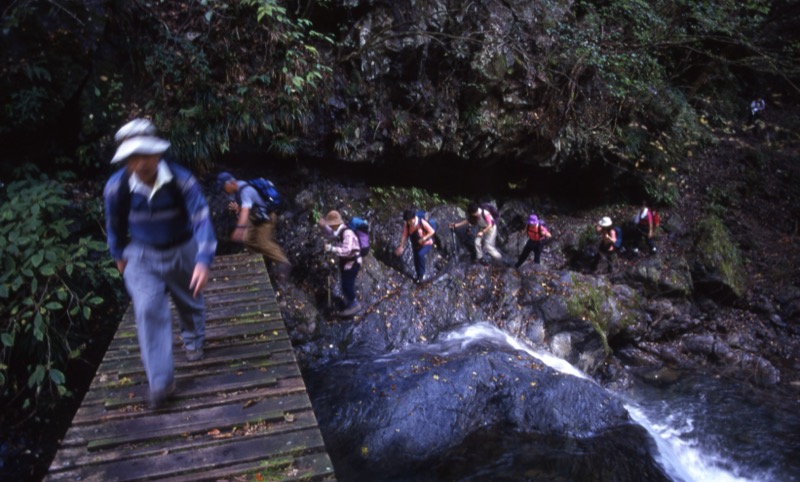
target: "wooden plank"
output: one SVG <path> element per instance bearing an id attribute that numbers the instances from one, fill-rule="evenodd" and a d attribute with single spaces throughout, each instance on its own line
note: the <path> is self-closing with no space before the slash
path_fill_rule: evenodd
<path id="1" fill-rule="evenodd" d="M 199 395 L 193 398 L 181 400 L 180 405 L 181 410 L 191 410 L 201 406 L 211 406 L 215 404 L 236 403 L 249 404 L 251 400 L 266 397 L 273 397 L 291 394 L 305 391 L 305 386 L 301 377 L 291 377 L 289 378 L 276 379 L 274 383 L 269 383 L 262 387 L 246 389 L 240 389 L 234 392 L 226 392 L 225 398 L 218 397 L 218 393 L 207 395 Z M 73 419 L 73 427 L 103 422 L 109 420 L 134 418 L 147 415 L 149 411 L 140 403 L 114 407 L 110 404 L 87 404 L 82 406 Z"/>
<path id="2" fill-rule="evenodd" d="M 190 371 L 176 371 L 175 377 L 177 391 L 173 398 L 179 398 L 184 395 L 193 396 L 209 393 L 216 393 L 239 389 L 248 389 L 268 385 L 275 379 L 286 378 L 300 375 L 299 368 L 294 360 L 288 360 L 278 361 L 270 360 L 261 365 L 269 364 L 269 366 L 257 366 L 257 370 L 245 370 L 235 369 L 198 374 Z M 148 393 L 147 381 L 143 379 L 134 380 L 104 389 L 99 388 L 90 390 L 84 398 L 83 404 L 100 403 L 105 403 L 112 407 L 116 407 L 120 403 L 143 403 Z"/>
<path id="3" fill-rule="evenodd" d="M 101 426 L 75 430 L 71 437 L 78 442 L 85 441 L 89 451 L 112 448 L 129 443 L 142 443 L 154 438 L 166 438 L 205 433 L 215 428 L 222 430 L 229 427 L 247 423 L 256 424 L 264 421 L 277 422 L 284 419 L 284 414 L 312 409 L 310 402 L 306 394 L 294 394 L 278 398 L 265 398 L 250 404 L 228 404 L 206 408 L 199 408 L 189 411 L 181 410 L 154 417 L 108 421 Z"/>
<path id="4" fill-rule="evenodd" d="M 334 473 L 331 462 L 327 455 L 322 453 L 316 453 L 297 457 L 293 456 L 273 458 L 265 461 L 256 461 L 245 464 L 240 464 L 222 469 L 205 471 L 201 474 L 192 474 L 165 479 L 171 482 L 184 482 L 232 480 L 224 477 L 232 477 L 237 481 L 236 477 L 245 477 L 244 480 L 285 481 L 300 481 L 309 482 L 327 480 L 333 480 Z"/>
<path id="5" fill-rule="evenodd" d="M 261 257 L 243 254 L 218 257 L 205 297 L 207 318 L 205 357 L 202 361 L 188 362 L 183 355 L 176 314 L 173 307 L 174 333 L 173 343 L 176 385 L 176 394 L 159 409 L 150 409 L 144 404 L 149 390 L 140 358 L 132 309 L 128 309 L 66 436 L 45 480 L 109 481 L 114 480 L 167 480 L 186 482 L 209 480 L 336 480 L 332 465 L 327 454 L 274 293 Z"/>
<path id="6" fill-rule="evenodd" d="M 194 367 L 240 360 L 248 360 L 276 352 L 291 351 L 292 347 L 289 339 L 285 332 L 281 332 L 278 336 L 265 341 L 249 339 L 231 340 L 229 344 L 219 345 L 206 349 L 204 359 L 199 362 L 192 362 Z M 105 375 L 120 378 L 129 374 L 144 371 L 138 351 L 137 353 L 119 356 L 100 365 L 96 373 L 96 378 Z M 185 363 L 180 355 L 175 360 L 176 364 Z"/>
<path id="7" fill-rule="evenodd" d="M 315 427 L 317 422 L 312 412 L 305 411 L 296 413 L 293 421 L 275 424 L 256 426 L 241 425 L 241 429 L 228 438 L 229 433 L 221 430 L 219 434 L 207 432 L 198 436 L 187 436 L 179 444 L 173 443 L 170 449 L 165 448 L 166 443 L 160 443 L 156 440 L 151 443 L 137 446 L 131 445 L 115 450 L 87 452 L 84 447 L 66 448 L 60 452 L 60 457 L 50 467 L 51 472 L 67 470 L 85 465 L 115 462 L 129 459 L 142 458 L 162 455 L 165 450 L 174 452 L 196 449 L 224 443 L 230 438 L 247 437 L 267 437 L 274 433 L 294 431 Z M 60 465 L 64 461 L 69 465 Z"/>
<path id="8" fill-rule="evenodd" d="M 220 444 L 193 450 L 172 452 L 166 449 L 158 455 L 145 458 L 129 459 L 112 463 L 87 466 L 59 474 L 59 480 L 80 480 L 86 482 L 128 481 L 162 479 L 173 477 L 187 476 L 194 480 L 209 480 L 203 474 L 210 469 L 218 470 L 248 462 L 259 463 L 280 457 L 324 452 L 324 443 L 318 430 L 307 429 L 294 432 L 272 434 L 272 436 L 249 439 L 244 437 L 225 444 Z"/>

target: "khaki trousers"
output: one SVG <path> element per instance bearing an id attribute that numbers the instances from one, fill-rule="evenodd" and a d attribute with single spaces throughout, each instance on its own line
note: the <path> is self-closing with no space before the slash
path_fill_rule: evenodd
<path id="1" fill-rule="evenodd" d="M 282 249 L 273 239 L 273 234 L 276 223 L 277 217 L 275 213 L 271 213 L 270 217 L 270 221 L 257 225 L 248 220 L 244 241 L 245 246 L 251 251 L 261 254 L 277 263 L 289 263 L 288 259 Z"/>

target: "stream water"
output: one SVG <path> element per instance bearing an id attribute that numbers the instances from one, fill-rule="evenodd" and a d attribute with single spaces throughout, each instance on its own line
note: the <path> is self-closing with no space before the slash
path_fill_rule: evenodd
<path id="1" fill-rule="evenodd" d="M 616 395 L 621 398 L 632 418 L 649 432 L 658 447 L 657 459 L 672 480 L 683 482 L 776 481 L 787 482 L 800 481 L 800 400 L 774 396 L 743 384 L 695 373 L 676 377 L 669 383 L 652 384 L 637 380 L 630 389 Z M 448 334 L 445 338 L 448 345 L 459 341 L 463 347 L 474 341 L 488 338 L 527 352 L 558 371 L 583 378 L 588 378 L 571 364 L 550 354 L 530 347 L 489 324 L 482 323 Z"/>

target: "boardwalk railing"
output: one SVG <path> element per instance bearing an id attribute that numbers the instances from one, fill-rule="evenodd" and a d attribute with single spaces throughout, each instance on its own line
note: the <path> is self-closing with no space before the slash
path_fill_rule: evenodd
<path id="1" fill-rule="evenodd" d="M 148 387 L 140 358 L 132 312 L 129 307 L 45 479 L 49 481 L 130 481 L 134 480 L 217 481 L 335 480 L 332 464 L 328 456 L 261 256 L 231 255 L 216 258 L 206 293 L 207 316 L 205 358 L 197 363 L 185 360 L 178 329 L 174 330 L 174 354 L 176 374 L 176 393 L 164 406 L 156 410 L 147 408 Z"/>

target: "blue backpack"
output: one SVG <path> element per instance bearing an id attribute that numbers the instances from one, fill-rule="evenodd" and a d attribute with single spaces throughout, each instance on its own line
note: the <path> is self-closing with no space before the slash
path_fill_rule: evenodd
<path id="1" fill-rule="evenodd" d="M 359 241 L 359 245 L 361 249 L 361 256 L 366 256 L 370 250 L 369 230 L 370 231 L 369 223 L 365 220 L 359 217 L 353 217 L 347 224 L 348 228 L 354 231 Z"/>
<path id="2" fill-rule="evenodd" d="M 616 234 L 616 241 L 614 244 L 614 248 L 619 249 L 622 245 L 622 228 L 617 226 L 613 228 L 615 230 Z"/>
<path id="3" fill-rule="evenodd" d="M 246 183 L 255 189 L 266 204 L 264 207 L 268 214 L 277 210 L 283 206 L 283 202 L 282 197 L 272 182 L 262 177 L 246 181 Z"/>

